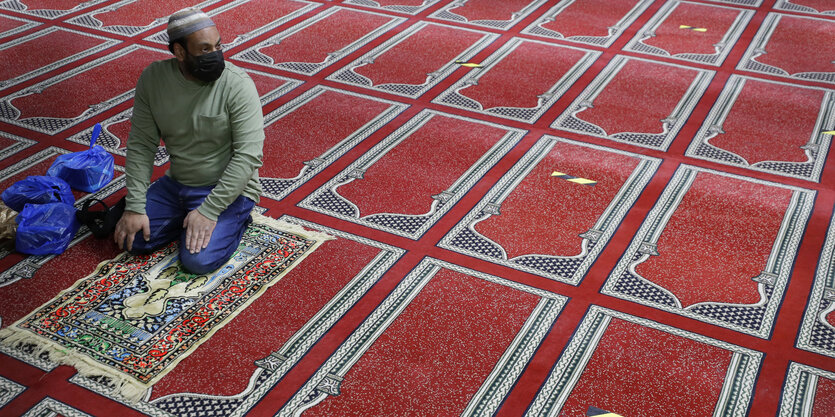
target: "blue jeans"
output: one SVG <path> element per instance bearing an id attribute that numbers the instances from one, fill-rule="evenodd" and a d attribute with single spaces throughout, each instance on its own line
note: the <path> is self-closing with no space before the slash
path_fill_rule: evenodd
<path id="1" fill-rule="evenodd" d="M 148 254 L 180 237 L 180 261 L 189 272 L 196 274 L 204 274 L 218 269 L 230 258 L 240 243 L 244 230 L 251 221 L 250 213 L 255 204 L 250 198 L 240 196 L 220 214 L 207 247 L 196 254 L 181 249 L 185 247 L 185 231 L 183 223 L 187 214 L 201 205 L 214 186 L 196 187 L 185 186 L 165 175 L 149 187 L 146 200 L 146 210 L 150 224 L 150 239 L 145 241 L 141 231 L 136 234 L 130 254 Z"/>

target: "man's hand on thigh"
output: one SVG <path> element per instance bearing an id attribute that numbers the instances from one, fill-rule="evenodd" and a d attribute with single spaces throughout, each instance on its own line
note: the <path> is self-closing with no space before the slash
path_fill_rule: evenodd
<path id="1" fill-rule="evenodd" d="M 186 249 L 193 254 L 198 253 L 208 246 L 213 231 L 217 223 L 201 214 L 197 209 L 189 212 L 184 221 L 183 226 L 186 230 Z"/>
<path id="2" fill-rule="evenodd" d="M 141 230 L 146 241 L 150 240 L 150 230 L 149 219 L 147 215 L 129 211 L 125 211 L 116 226 L 114 234 L 114 239 L 120 250 L 132 250 L 134 238 L 137 232 Z"/>

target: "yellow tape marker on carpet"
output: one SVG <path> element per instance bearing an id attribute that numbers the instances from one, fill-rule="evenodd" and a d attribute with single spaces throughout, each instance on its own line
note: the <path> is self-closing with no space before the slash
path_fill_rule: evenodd
<path id="1" fill-rule="evenodd" d="M 686 25 L 680 25 L 679 29 L 687 29 L 699 32 L 705 32 L 708 30 L 705 28 L 699 28 Z"/>
<path id="2" fill-rule="evenodd" d="M 555 177 L 561 178 L 573 183 L 592 186 L 596 185 L 597 181 L 592 180 L 583 178 L 575 177 L 562 172 L 554 171 L 550 176 Z"/>
<path id="3" fill-rule="evenodd" d="M 830 130 L 828 131 L 824 131 L 821 133 L 831 135 L 835 135 L 835 130 Z"/>
<path id="4" fill-rule="evenodd" d="M 483 66 L 482 64 L 466 62 L 464 61 L 455 61 L 455 63 L 460 65 L 464 67 L 471 68 L 482 68 Z"/>
<path id="5" fill-rule="evenodd" d="M 594 407 L 589 407 L 586 416 L 593 417 L 624 417 L 620 415 L 613 413 Z"/>

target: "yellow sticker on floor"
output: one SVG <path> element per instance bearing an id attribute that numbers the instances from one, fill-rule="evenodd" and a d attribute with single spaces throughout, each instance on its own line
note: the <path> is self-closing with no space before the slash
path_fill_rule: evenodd
<path id="1" fill-rule="evenodd" d="M 550 175 L 553 177 L 557 177 L 573 183 L 593 186 L 598 182 L 593 180 L 572 176 L 562 172 L 555 171 Z"/>
<path id="2" fill-rule="evenodd" d="M 460 65 L 461 66 L 469 68 L 481 68 L 484 66 L 481 64 L 462 61 L 455 61 L 455 63 Z"/>

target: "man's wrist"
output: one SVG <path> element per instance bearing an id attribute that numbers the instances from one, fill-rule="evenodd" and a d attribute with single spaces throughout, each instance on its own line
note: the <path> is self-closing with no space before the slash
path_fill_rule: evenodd
<path id="1" fill-rule="evenodd" d="M 144 201 L 140 203 L 134 202 L 132 202 L 128 200 L 126 203 L 125 212 L 132 212 L 138 214 L 146 214 L 145 206 L 145 202 Z"/>
<path id="2" fill-rule="evenodd" d="M 198 207 L 197 207 L 196 211 L 208 219 L 212 221 L 217 221 L 218 215 L 208 211 L 211 211 L 206 208 L 205 202 Z"/>

